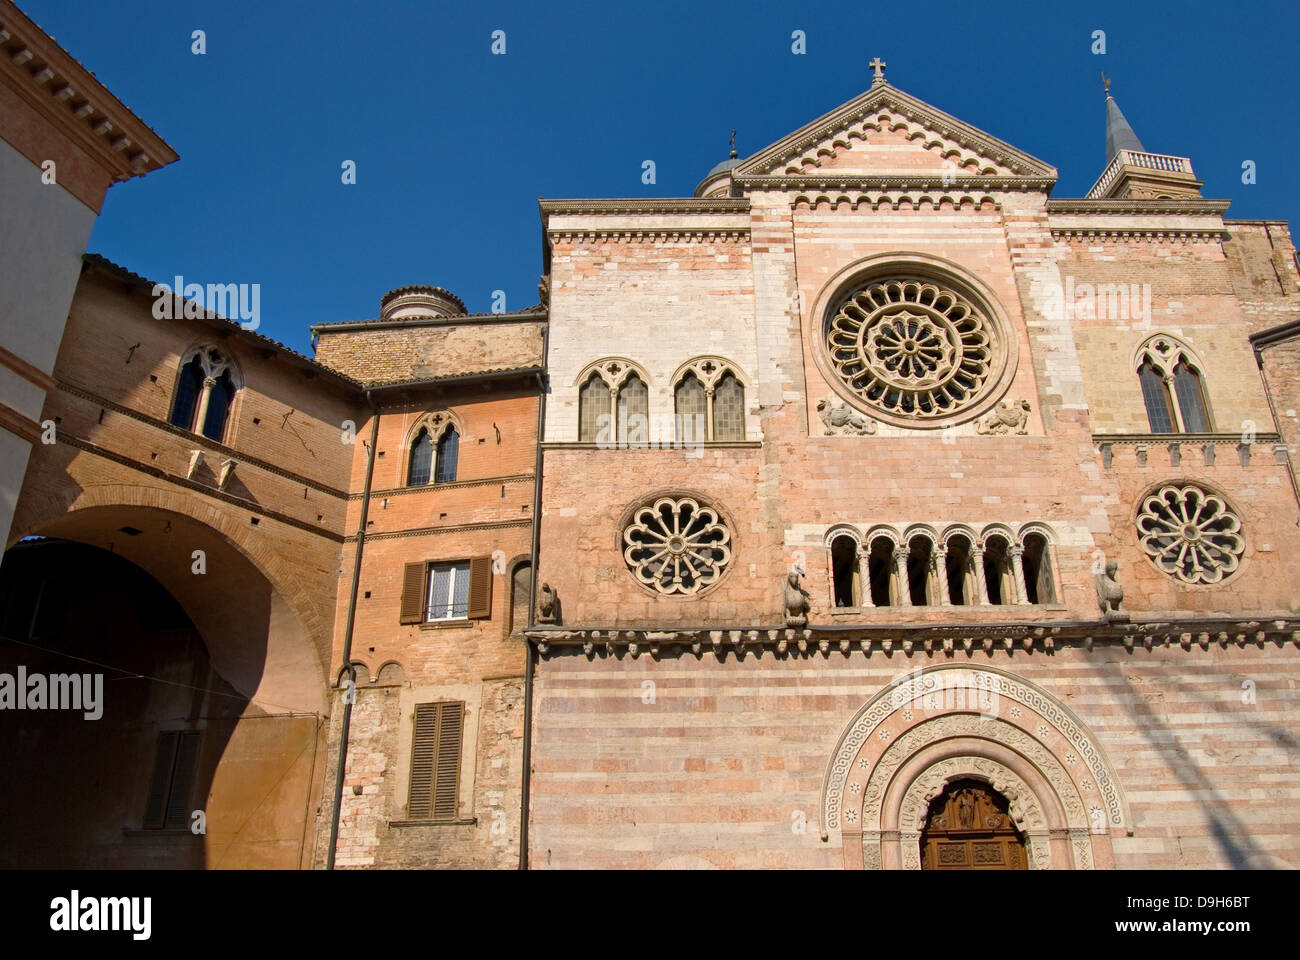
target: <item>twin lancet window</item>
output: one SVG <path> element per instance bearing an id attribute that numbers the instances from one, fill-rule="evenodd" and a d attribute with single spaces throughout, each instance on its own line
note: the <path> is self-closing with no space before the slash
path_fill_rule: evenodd
<path id="1" fill-rule="evenodd" d="M 1202 367 L 1187 347 L 1170 337 L 1162 335 L 1152 338 L 1139 352 L 1137 370 L 1151 433 L 1210 433 L 1212 429 L 1201 372 Z"/>
<path id="2" fill-rule="evenodd" d="M 191 349 L 182 359 L 170 421 L 173 425 L 202 435 L 220 443 L 224 437 L 228 418 L 235 394 L 241 384 L 237 370 L 229 359 L 215 347 L 203 346 Z"/>
<path id="3" fill-rule="evenodd" d="M 979 536 L 957 531 L 939 540 L 918 532 L 905 541 L 883 533 L 872 535 L 864 546 L 850 533 L 835 535 L 830 542 L 833 599 L 835 607 L 936 606 L 965 606 L 1057 603 L 1058 599 L 1052 572 L 1050 543 L 1046 535 L 1033 529 L 1018 536 L 1000 530 Z"/>
<path id="4" fill-rule="evenodd" d="M 456 481 L 459 440 L 459 434 L 454 425 L 449 422 L 442 426 L 444 417 L 438 416 L 433 419 L 432 426 L 421 426 L 411 444 L 408 471 L 408 486 L 428 485 L 431 479 L 436 484 Z"/>
<path id="5" fill-rule="evenodd" d="M 681 442 L 740 441 L 745 439 L 744 383 L 731 364 L 721 358 L 701 357 L 688 362 L 678 372 L 673 381 L 674 418 L 673 439 Z M 650 429 L 648 377 L 628 361 L 612 359 L 598 362 L 579 387 L 579 441 L 619 444 L 646 443 L 653 439 Z"/>

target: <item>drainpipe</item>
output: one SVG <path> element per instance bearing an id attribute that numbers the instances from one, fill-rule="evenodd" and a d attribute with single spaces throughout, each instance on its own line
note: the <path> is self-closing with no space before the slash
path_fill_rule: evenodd
<path id="1" fill-rule="evenodd" d="M 361 567 L 368 516 L 368 510 L 377 443 L 377 435 L 380 416 L 369 389 L 364 394 L 372 412 L 372 426 L 358 532 L 344 642 L 343 667 L 348 673 L 350 696 L 345 697 L 343 718 L 337 765 L 328 856 L 326 870 L 334 869 L 350 728 L 352 702 L 355 698 L 355 667 L 350 658 Z"/>
<path id="2" fill-rule="evenodd" d="M 543 329 L 542 372 L 538 374 L 539 400 L 536 441 L 535 484 L 533 513 L 532 554 L 529 601 L 529 612 L 526 630 L 535 627 L 536 595 L 539 565 L 540 519 L 543 466 L 543 452 L 541 444 L 543 433 L 547 386 L 547 363 L 549 343 L 549 322 Z M 530 808 L 533 678 L 535 663 L 532 642 L 525 638 L 524 724 L 522 754 L 520 841 L 518 870 L 528 870 L 528 835 Z"/>

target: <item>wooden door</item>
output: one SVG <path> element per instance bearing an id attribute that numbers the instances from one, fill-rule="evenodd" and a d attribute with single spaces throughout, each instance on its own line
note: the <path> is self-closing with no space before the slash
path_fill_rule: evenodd
<path id="1" fill-rule="evenodd" d="M 923 869 L 971 869 L 994 870 L 1028 869 L 1024 843 L 1009 814 L 1007 801 L 981 780 L 960 780 L 952 783 L 930 806 L 926 826 L 921 837 Z"/>

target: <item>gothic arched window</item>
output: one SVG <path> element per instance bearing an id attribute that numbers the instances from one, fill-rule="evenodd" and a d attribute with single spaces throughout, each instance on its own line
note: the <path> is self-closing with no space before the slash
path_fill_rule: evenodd
<path id="1" fill-rule="evenodd" d="M 1174 385 L 1185 432 L 1196 433 L 1210 433 L 1208 413 L 1200 375 L 1197 370 L 1183 360 L 1174 368 Z"/>
<path id="2" fill-rule="evenodd" d="M 628 375 L 619 389 L 617 404 L 617 439 L 622 442 L 637 443 L 644 443 L 648 441 L 648 390 L 646 384 L 633 372 Z"/>
<path id="3" fill-rule="evenodd" d="M 719 378 L 715 387 L 713 409 L 713 440 L 744 440 L 744 393 L 743 388 L 736 377 L 730 370 Z"/>
<path id="4" fill-rule="evenodd" d="M 684 442 L 699 441 L 736 441 L 745 439 L 744 383 L 732 363 L 722 358 L 705 356 L 696 358 L 683 365 L 675 375 L 674 397 L 677 416 L 677 439 Z"/>
<path id="5" fill-rule="evenodd" d="M 454 426 L 449 425 L 437 442 L 436 453 L 436 466 L 434 476 L 434 483 L 445 483 L 455 481 L 457 472 L 458 450 L 459 435 Z"/>
<path id="6" fill-rule="evenodd" d="M 602 425 L 607 436 L 610 412 L 610 389 L 598 373 L 593 373 L 579 391 L 579 440 L 593 442 L 601 439 Z"/>
<path id="7" fill-rule="evenodd" d="M 1138 352 L 1137 369 L 1151 433 L 1208 433 L 1213 431 L 1202 372 L 1204 367 L 1185 344 L 1167 335 L 1157 335 L 1145 343 Z"/>
<path id="8" fill-rule="evenodd" d="M 432 466 L 433 442 L 427 428 L 422 427 L 411 445 L 408 473 L 408 485 L 415 486 L 429 484 Z"/>
<path id="9" fill-rule="evenodd" d="M 674 391 L 677 437 L 681 441 L 690 442 L 706 440 L 708 435 L 706 394 L 704 386 L 693 372 L 688 372 L 679 382 Z"/>
<path id="10" fill-rule="evenodd" d="M 236 393 L 242 383 L 237 369 L 228 357 L 214 346 L 200 346 L 188 351 L 182 358 L 170 419 L 173 425 L 202 435 L 217 442 L 223 441 L 231 407 Z"/>

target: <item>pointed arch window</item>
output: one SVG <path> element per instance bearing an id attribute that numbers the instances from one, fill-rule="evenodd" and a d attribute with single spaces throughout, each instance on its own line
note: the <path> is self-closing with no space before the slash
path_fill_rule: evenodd
<path id="1" fill-rule="evenodd" d="M 1160 372 L 1149 361 L 1142 364 L 1138 371 L 1149 424 L 1150 433 L 1160 434 L 1176 432 L 1168 388 Z"/>
<path id="2" fill-rule="evenodd" d="M 242 383 L 237 369 L 229 358 L 214 346 L 200 346 L 189 351 L 182 357 L 170 419 L 173 425 L 202 435 L 217 442 L 223 442 L 235 395 Z"/>
<path id="3" fill-rule="evenodd" d="M 610 403 L 611 393 L 609 387 L 598 373 L 593 373 L 580 389 L 579 396 L 579 441 L 593 442 L 599 440 L 603 425 L 607 425 L 610 412 Z"/>
<path id="4" fill-rule="evenodd" d="M 422 427 L 411 445 L 408 474 L 408 485 L 415 486 L 428 484 L 431 476 L 433 449 L 433 442 L 427 428 Z"/>
<path id="5" fill-rule="evenodd" d="M 459 435 L 454 426 L 449 425 L 437 442 L 436 468 L 434 475 L 434 483 L 446 483 L 455 481 L 457 473 Z"/>
<path id="6" fill-rule="evenodd" d="M 1209 433 L 1213 431 L 1213 424 L 1208 405 L 1203 374 L 1204 367 L 1187 346 L 1174 338 L 1157 334 L 1139 349 L 1137 370 L 1151 433 Z"/>
<path id="7" fill-rule="evenodd" d="M 448 483 L 457 480 L 459 434 L 455 425 L 445 413 L 438 413 L 424 422 L 411 440 L 408 464 L 407 486 Z"/>
<path id="8" fill-rule="evenodd" d="M 722 357 L 705 357 L 694 358 L 676 372 L 674 390 L 677 418 L 677 440 L 683 442 L 708 440 L 717 441 L 743 441 L 745 437 L 745 417 L 744 384 L 734 365 Z"/>
<path id="9" fill-rule="evenodd" d="M 644 443 L 648 441 L 648 387 L 635 373 L 630 373 L 623 382 L 618 391 L 617 410 L 617 439 L 630 443 Z"/>
<path id="10" fill-rule="evenodd" d="M 609 358 L 593 364 L 580 375 L 578 397 L 578 437 L 579 441 L 605 444 L 646 444 L 649 439 L 649 381 L 645 371 L 623 358 Z"/>
<path id="11" fill-rule="evenodd" d="M 1180 361 L 1174 370 L 1174 387 L 1185 432 L 1196 433 L 1210 433 L 1208 413 L 1199 372 L 1185 361 Z"/>

